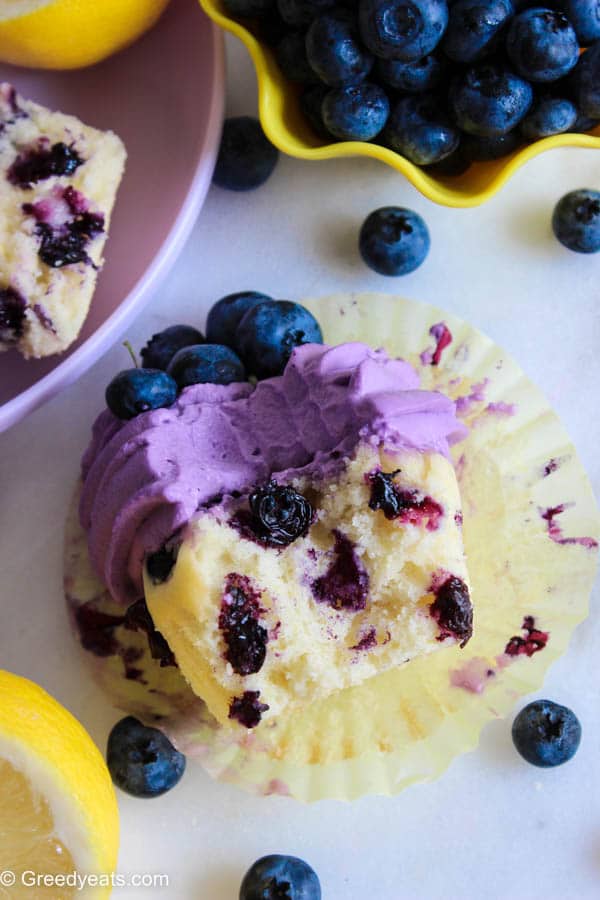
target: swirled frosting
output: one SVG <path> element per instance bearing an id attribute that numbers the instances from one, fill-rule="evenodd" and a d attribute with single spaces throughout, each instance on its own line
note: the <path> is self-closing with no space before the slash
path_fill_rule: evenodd
<path id="1" fill-rule="evenodd" d="M 409 364 L 359 342 L 330 347 L 311 343 L 295 349 L 283 375 L 259 382 L 255 387 L 246 383 L 228 385 L 200 384 L 186 388 L 172 407 L 150 411 L 124 423 L 106 409 L 94 423 L 92 439 L 82 461 L 83 488 L 80 507 L 81 524 L 87 532 L 90 556 L 99 574 L 115 599 L 127 605 L 143 596 L 142 573 L 145 556 L 158 550 L 176 531 L 189 522 L 200 509 L 233 492 L 245 492 L 271 478 L 282 483 L 302 474 L 316 480 L 333 474 L 363 441 L 383 445 L 392 450 L 449 453 L 449 446 L 464 437 L 467 430 L 457 420 L 454 402 L 439 392 L 419 390 L 419 377 Z"/>

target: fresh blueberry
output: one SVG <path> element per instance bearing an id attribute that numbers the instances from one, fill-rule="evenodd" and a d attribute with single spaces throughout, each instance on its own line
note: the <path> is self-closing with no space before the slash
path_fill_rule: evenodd
<path id="1" fill-rule="evenodd" d="M 132 368 L 120 372 L 111 381 L 106 390 L 105 397 L 107 406 L 117 418 L 127 420 L 147 411 L 171 406 L 177 398 L 177 386 L 174 380 L 165 371 L 149 368 Z"/>
<path id="2" fill-rule="evenodd" d="M 305 84 L 318 83 L 318 77 L 310 66 L 307 56 L 305 34 L 301 31 L 288 31 L 275 46 L 275 53 L 278 64 L 286 78 L 293 83 Z"/>
<path id="3" fill-rule="evenodd" d="M 419 93 L 434 90 L 439 86 L 446 70 L 443 60 L 436 55 L 430 54 L 416 61 L 408 63 L 393 59 L 378 59 L 376 63 L 376 72 L 379 79 L 386 85 L 396 90 L 409 93 Z"/>
<path id="4" fill-rule="evenodd" d="M 165 735 L 157 729 L 145 726 L 134 717 L 129 716 L 120 720 L 113 728 L 109 735 L 107 749 L 107 764 L 114 783 L 124 791 L 136 797 L 149 798 L 158 796 L 168 791 L 178 783 L 184 772 L 186 764 L 185 756 L 176 750 Z"/>
<path id="5" fill-rule="evenodd" d="M 161 369 L 166 371 L 169 363 L 175 354 L 182 348 L 195 344 L 200 344 L 204 342 L 204 335 L 194 327 L 185 325 L 173 325 L 153 335 L 151 339 L 141 351 L 141 356 L 143 364 L 146 368 Z"/>
<path id="6" fill-rule="evenodd" d="M 533 90 L 529 83 L 502 66 L 488 64 L 469 68 L 457 76 L 450 89 L 450 103 L 457 124 L 465 132 L 485 137 L 489 137 L 505 134 L 514 128 L 528 112 L 533 98 Z"/>
<path id="7" fill-rule="evenodd" d="M 571 128 L 570 131 L 576 133 L 584 133 L 594 130 L 600 123 L 600 119 L 588 117 L 580 114 Z"/>
<path id="8" fill-rule="evenodd" d="M 579 110 L 580 114 L 593 119 L 600 119 L 600 40 L 582 54 L 573 74 L 574 98 Z"/>
<path id="9" fill-rule="evenodd" d="M 358 83 L 364 80 L 373 66 L 373 57 L 366 49 L 359 37 L 356 17 L 349 9 L 336 8 L 314 19 L 306 35 L 306 51 L 310 65 L 323 83 L 332 87 Z"/>
<path id="10" fill-rule="evenodd" d="M 581 738 L 581 725 L 576 715 L 568 708 L 549 700 L 539 700 L 530 703 L 516 716 L 512 728 L 512 737 L 516 749 L 527 762 L 539 767 L 555 767 L 568 761 L 576 754 Z"/>
<path id="11" fill-rule="evenodd" d="M 415 61 L 430 53 L 439 42 L 448 23 L 448 8 L 446 0 L 359 0 L 359 22 L 363 41 L 372 53 L 382 58 L 401 60 L 405 62 Z"/>
<path id="12" fill-rule="evenodd" d="M 238 324 L 248 310 L 259 303 L 273 299 L 267 295 L 256 291 L 241 291 L 223 297 L 213 305 L 209 312 L 206 325 L 207 341 L 212 344 L 221 344 L 229 346 L 233 346 L 234 337 Z"/>
<path id="13" fill-rule="evenodd" d="M 481 137 L 473 135 L 465 135 L 462 140 L 462 146 L 465 153 L 471 161 L 478 162 L 485 162 L 495 160 L 503 157 L 513 152 L 518 149 L 522 142 L 519 132 L 514 130 L 505 134 L 488 137 Z"/>
<path id="14" fill-rule="evenodd" d="M 581 253 L 595 253 L 600 251 L 600 192 L 595 190 L 580 189 L 569 193 L 562 197 L 556 206 L 553 214 L 552 225 L 555 236 L 564 246 L 573 251 Z"/>
<path id="15" fill-rule="evenodd" d="M 278 8 L 280 15 L 284 22 L 293 27 L 298 28 L 306 27 L 319 15 L 336 4 L 336 0 L 277 0 Z"/>
<path id="16" fill-rule="evenodd" d="M 323 121 L 329 132 L 340 140 L 357 141 L 370 141 L 382 131 L 388 118 L 390 109 L 388 97 L 382 88 L 374 84 L 364 82 L 358 85 L 347 86 L 331 90 L 324 98 L 322 106 Z"/>
<path id="17" fill-rule="evenodd" d="M 457 149 L 451 154 L 438 162 L 426 167 L 426 170 L 435 176 L 448 177 L 458 177 L 466 172 L 470 167 L 472 160 L 465 151 L 463 145 L 463 140 Z"/>
<path id="18" fill-rule="evenodd" d="M 576 34 L 570 22 L 562 13 L 538 7 L 523 12 L 513 18 L 507 34 L 506 47 L 509 57 L 519 74 L 526 79 L 536 82 L 547 82 L 554 81 L 566 75 L 577 63 L 579 56 L 579 46 Z"/>
<path id="19" fill-rule="evenodd" d="M 364 262 L 372 269 L 382 275 L 395 276 L 408 274 L 420 266 L 428 254 L 430 246 L 430 238 L 428 229 L 423 219 L 416 213 L 408 209 L 396 207 L 383 207 L 372 212 L 362 225 L 359 238 L 359 249 Z"/>
<path id="20" fill-rule="evenodd" d="M 272 173 L 278 160 L 278 151 L 267 139 L 258 120 L 248 116 L 228 118 L 224 124 L 218 156 L 213 178 L 214 183 L 224 188 L 237 191 L 245 191 L 258 187 L 264 183 Z"/>
<path id="21" fill-rule="evenodd" d="M 242 382 L 246 380 L 246 374 L 242 362 L 233 350 L 226 346 L 215 344 L 201 344 L 183 348 L 177 352 L 169 364 L 168 373 L 175 381 L 179 389 L 196 384 L 210 383 L 224 385 L 236 382 Z"/>
<path id="22" fill-rule="evenodd" d="M 536 98 L 529 112 L 520 124 L 520 132 L 526 140 L 533 141 L 571 130 L 577 119 L 577 110 L 572 101 L 564 97 L 552 96 L 541 96 Z"/>
<path id="23" fill-rule="evenodd" d="M 283 300 L 269 300 L 252 307 L 241 320 L 235 335 L 235 345 L 249 372 L 261 379 L 281 374 L 294 348 L 307 343 L 322 343 L 322 335 L 319 325 L 311 313 L 299 304 Z"/>
<path id="24" fill-rule="evenodd" d="M 321 84 L 308 86 L 303 92 L 300 97 L 300 107 L 306 119 L 314 132 L 320 139 L 330 141 L 332 136 L 325 126 L 322 114 L 322 107 L 323 101 L 329 89 Z"/>
<path id="25" fill-rule="evenodd" d="M 514 9 L 511 0 L 458 0 L 450 9 L 449 22 L 442 43 L 443 50 L 450 59 L 462 63 L 473 62 L 485 56 L 495 48 L 504 28 L 514 13 Z"/>
<path id="26" fill-rule="evenodd" d="M 575 29 L 579 43 L 583 46 L 588 46 L 600 39 L 600 0 L 554 0 L 553 7 L 558 9 L 565 14 Z"/>
<path id="27" fill-rule="evenodd" d="M 321 900 L 322 895 L 319 880 L 313 869 L 301 859 L 285 855 L 270 855 L 260 859 L 253 864 L 244 877 L 240 890 L 239 900 Z"/>
<path id="28" fill-rule="evenodd" d="M 417 165 L 428 165 L 438 162 L 455 151 L 459 145 L 460 137 L 459 131 L 451 122 L 434 95 L 426 94 L 404 96 L 393 107 L 383 137 L 384 143 Z"/>
<path id="29" fill-rule="evenodd" d="M 223 5 L 225 12 L 229 15 L 234 17 L 259 18 L 269 16 L 275 8 L 275 0 L 223 0 Z"/>
<path id="30" fill-rule="evenodd" d="M 270 47 L 276 47 L 277 45 L 289 30 L 289 26 L 281 19 L 277 7 L 271 14 L 266 17 L 257 20 L 254 25 L 257 35 L 261 41 Z"/>

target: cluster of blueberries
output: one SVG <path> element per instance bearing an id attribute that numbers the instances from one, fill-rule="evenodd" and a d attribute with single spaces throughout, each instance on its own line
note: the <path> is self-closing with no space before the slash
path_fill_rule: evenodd
<path id="1" fill-rule="evenodd" d="M 446 175 L 460 175 L 472 162 L 498 158 L 515 150 L 522 143 L 568 131 L 588 131 L 600 122 L 600 3 L 596 0 L 548 0 L 536 3 L 526 0 L 224 0 L 225 10 L 233 17 L 249 19 L 260 39 L 271 46 L 285 77 L 301 87 L 300 106 L 315 133 L 323 140 L 374 141 L 390 148 L 415 163 Z"/>
<path id="2" fill-rule="evenodd" d="M 209 311 L 205 337 L 197 328 L 186 325 L 174 325 L 153 336 L 141 352 L 143 366 L 123 370 L 112 379 L 106 390 L 106 404 L 116 417 L 127 420 L 147 411 L 171 406 L 185 387 L 199 383 L 227 384 L 246 381 L 249 375 L 261 379 L 281 374 L 294 348 L 304 343 L 323 343 L 320 326 L 312 314 L 300 304 L 284 300 L 276 300 L 255 291 L 242 291 L 223 297 Z"/>

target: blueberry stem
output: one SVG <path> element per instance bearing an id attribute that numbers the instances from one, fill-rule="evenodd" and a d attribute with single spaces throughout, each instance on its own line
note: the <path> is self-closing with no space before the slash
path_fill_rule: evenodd
<path id="1" fill-rule="evenodd" d="M 129 353 L 133 361 L 135 369 L 139 368 L 139 364 L 135 353 L 130 342 L 124 340 L 123 345 Z"/>

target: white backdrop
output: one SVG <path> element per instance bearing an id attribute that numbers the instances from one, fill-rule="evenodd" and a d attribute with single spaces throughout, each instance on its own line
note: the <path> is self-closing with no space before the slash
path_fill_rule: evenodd
<path id="1" fill-rule="evenodd" d="M 527 165 L 493 201 L 478 209 L 461 211 L 436 207 L 419 195 L 400 175 L 373 161 L 309 163 L 282 158 L 271 180 L 255 193 L 235 194 L 214 188 L 178 264 L 128 335 L 138 349 L 153 332 L 180 320 L 203 325 L 209 304 L 229 292 L 251 288 L 292 299 L 346 290 L 386 290 L 437 304 L 470 321 L 507 349 L 543 389 L 565 423 L 599 492 L 600 256 L 583 257 L 561 249 L 550 233 L 553 203 L 568 189 L 600 186 L 600 152 L 567 150 L 551 152 Z M 321 876 L 324 900 L 550 900 L 591 900 L 600 896 L 600 712 L 598 696 L 600 646 L 599 597 L 596 590 L 591 618 L 577 630 L 567 655 L 552 668 L 542 694 L 574 707 L 583 724 L 583 743 L 574 761 L 560 769 L 544 771 L 527 766 L 511 747 L 510 722 L 497 721 L 485 729 L 479 751 L 458 759 L 438 783 L 413 788 L 393 799 L 367 798 L 350 805 L 327 801 L 306 808 L 283 798 L 256 799 L 210 780 L 197 765 L 190 765 L 181 786 L 162 798 L 146 802 L 120 795 L 122 838 L 119 872 L 167 872 L 171 885 L 161 890 L 115 891 L 118 900 L 155 896 L 186 900 L 237 900 L 241 876 L 252 860 L 268 852 L 290 852 L 307 858 Z M 0 552 L 1 590 L 0 665 L 41 682 L 80 718 L 103 749 L 110 726 L 119 716 L 93 684 L 68 633 L 61 589 L 62 520 L 93 419 L 103 403 L 104 387 L 116 371 L 128 365 L 126 351 L 118 344 L 81 381 L 0 439 Z M 432 232 L 432 250 L 423 268 L 402 279 L 387 279 L 371 272 L 361 263 L 356 246 L 359 226 L 370 211 L 383 204 L 407 205 L 422 213 Z M 228 40 L 229 115 L 255 112 L 255 77 L 245 53 L 234 39 Z"/>

